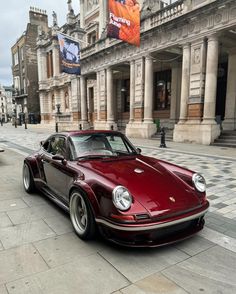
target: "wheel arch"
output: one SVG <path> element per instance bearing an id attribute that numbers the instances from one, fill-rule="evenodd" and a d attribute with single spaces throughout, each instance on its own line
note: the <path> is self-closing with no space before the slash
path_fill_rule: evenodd
<path id="1" fill-rule="evenodd" d="M 38 169 L 37 163 L 35 158 L 31 157 L 28 157 L 24 159 L 24 164 L 27 164 L 29 166 L 31 173 L 34 179 L 35 178 L 36 178 L 39 172 Z"/>
<path id="2" fill-rule="evenodd" d="M 83 183 L 76 183 L 70 188 L 69 193 L 69 201 L 70 203 L 70 199 L 73 192 L 74 191 L 76 190 L 83 194 L 87 196 L 89 203 L 93 213 L 94 217 L 98 216 L 100 212 L 100 207 L 96 196 L 92 189 L 87 184 Z"/>

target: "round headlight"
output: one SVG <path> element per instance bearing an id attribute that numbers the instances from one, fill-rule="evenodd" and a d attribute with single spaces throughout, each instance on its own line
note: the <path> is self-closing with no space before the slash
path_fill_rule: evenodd
<path id="1" fill-rule="evenodd" d="M 120 210 L 124 211 L 129 209 L 132 203 L 132 197 L 129 192 L 125 187 L 121 186 L 118 186 L 113 190 L 112 195 L 114 197 L 112 197 L 114 205 Z"/>
<path id="2" fill-rule="evenodd" d="M 195 173 L 194 175 L 193 173 L 192 180 L 196 188 L 199 192 L 205 192 L 206 190 L 206 183 L 204 178 L 201 174 Z"/>

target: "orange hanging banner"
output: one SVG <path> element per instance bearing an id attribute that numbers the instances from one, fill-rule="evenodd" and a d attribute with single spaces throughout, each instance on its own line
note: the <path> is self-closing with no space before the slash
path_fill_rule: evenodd
<path id="1" fill-rule="evenodd" d="M 138 46 L 140 46 L 140 6 L 137 0 L 109 0 L 109 21 L 107 35 L 109 37 L 119 39 L 131 44 Z"/>

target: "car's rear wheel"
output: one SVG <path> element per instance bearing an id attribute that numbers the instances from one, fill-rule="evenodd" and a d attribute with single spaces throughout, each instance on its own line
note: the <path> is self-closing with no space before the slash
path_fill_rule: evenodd
<path id="1" fill-rule="evenodd" d="M 35 185 L 31 171 L 29 165 L 26 163 L 24 163 L 23 170 L 23 182 L 24 188 L 27 193 L 31 193 L 35 191 Z"/>
<path id="2" fill-rule="evenodd" d="M 73 192 L 70 199 L 70 215 L 71 221 L 75 231 L 80 238 L 85 240 L 92 239 L 94 236 L 96 231 L 96 227 L 94 218 L 93 213 L 88 200 L 84 194 L 78 191 L 73 191 Z"/>

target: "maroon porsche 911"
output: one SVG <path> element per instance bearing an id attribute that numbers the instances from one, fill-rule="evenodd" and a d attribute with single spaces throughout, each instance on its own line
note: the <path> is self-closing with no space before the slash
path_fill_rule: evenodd
<path id="1" fill-rule="evenodd" d="M 46 141 L 42 142 L 40 150 L 25 158 L 23 169 L 23 182 L 25 190 L 30 193 L 37 189 L 41 191 L 69 213 L 73 227 L 78 236 L 83 239 L 92 239 L 98 229 L 104 237 L 112 241 L 127 246 L 158 246 L 175 242 L 187 238 L 202 229 L 204 225 L 204 216 L 208 209 L 209 204 L 206 198 L 206 184 L 202 175 L 161 160 L 141 155 L 141 150 L 134 147 L 124 135 L 115 131 L 91 131 L 76 131 L 64 132 L 51 135 Z"/>

